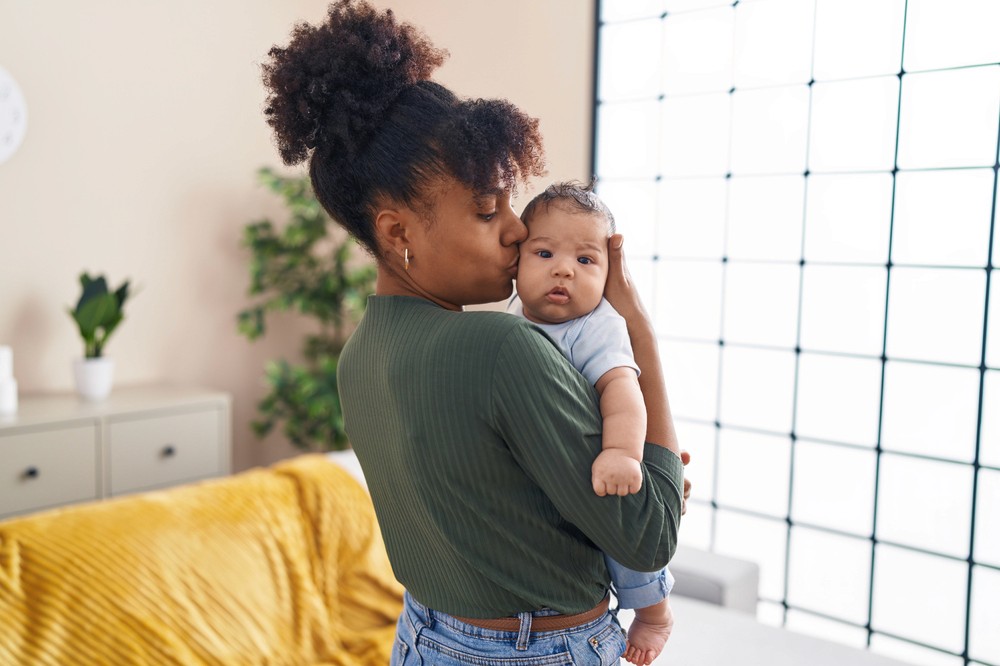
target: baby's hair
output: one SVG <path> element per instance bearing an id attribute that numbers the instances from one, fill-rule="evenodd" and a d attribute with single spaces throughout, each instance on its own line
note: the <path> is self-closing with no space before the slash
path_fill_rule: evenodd
<path id="1" fill-rule="evenodd" d="M 588 184 L 577 181 L 569 181 L 552 184 L 541 193 L 533 198 L 524 208 L 521 215 L 522 222 L 527 226 L 535 214 L 540 210 L 547 210 L 551 205 L 562 204 L 568 207 L 571 212 L 585 214 L 594 214 L 602 216 L 607 220 L 610 236 L 616 233 L 616 224 L 613 215 L 608 207 L 597 195 L 593 189 L 596 182 L 593 180 Z"/>
<path id="2" fill-rule="evenodd" d="M 398 202 L 420 210 L 428 208 L 431 183 L 442 177 L 451 177 L 478 193 L 516 189 L 517 183 L 544 173 L 544 158 L 538 123 L 505 100 L 464 100 L 428 78 L 443 62 L 448 52 L 437 48 L 413 25 L 398 22 L 392 10 L 379 11 L 363 0 L 339 0 L 329 6 L 327 18 L 321 25 L 296 24 L 289 45 L 272 47 L 261 70 L 268 95 L 264 114 L 274 133 L 282 160 L 290 166 L 307 160 L 314 193 L 327 212 L 376 258 L 381 258 L 374 227 L 374 215 L 385 202 Z"/>

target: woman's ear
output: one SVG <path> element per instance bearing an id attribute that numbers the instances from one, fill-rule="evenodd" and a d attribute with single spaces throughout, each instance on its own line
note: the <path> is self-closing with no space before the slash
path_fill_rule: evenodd
<path id="1" fill-rule="evenodd" d="M 379 243 L 387 254 L 393 254 L 403 257 L 405 252 L 410 246 L 411 240 L 410 235 L 413 229 L 412 213 L 409 209 L 400 207 L 385 207 L 378 211 L 375 218 L 375 229 Z"/>

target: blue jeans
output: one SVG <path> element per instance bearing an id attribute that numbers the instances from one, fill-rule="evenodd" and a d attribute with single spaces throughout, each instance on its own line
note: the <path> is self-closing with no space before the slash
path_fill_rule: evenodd
<path id="1" fill-rule="evenodd" d="M 417 601 L 407 592 L 404 596 L 404 607 L 397 624 L 395 643 L 390 662 L 390 666 L 561 666 L 596 665 L 607 666 L 619 663 L 626 646 L 626 638 L 614 614 L 610 612 L 591 622 L 567 630 L 530 633 L 531 617 L 554 614 L 554 610 L 519 614 L 521 629 L 517 632 L 488 630 L 465 623 L 450 615 L 428 608 Z"/>
<path id="2" fill-rule="evenodd" d="M 649 573 L 635 571 L 625 567 L 605 554 L 605 562 L 611 578 L 615 594 L 618 600 L 618 607 L 634 609 L 651 606 L 665 599 L 669 594 L 674 584 L 674 578 L 666 567 L 658 571 Z"/>

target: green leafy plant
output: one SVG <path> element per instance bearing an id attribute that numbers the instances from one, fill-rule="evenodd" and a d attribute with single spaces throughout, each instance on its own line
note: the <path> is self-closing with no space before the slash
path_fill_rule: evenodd
<path id="1" fill-rule="evenodd" d="M 238 314 L 238 330 L 251 341 L 265 335 L 267 313 L 278 311 L 297 312 L 318 322 L 318 332 L 305 337 L 303 349 L 304 364 L 297 365 L 284 360 L 268 362 L 265 372 L 270 391 L 258 404 L 260 418 L 251 424 L 257 435 L 263 437 L 282 421 L 285 434 L 294 445 L 304 450 L 338 450 L 348 447 L 336 381 L 338 361 L 350 329 L 361 317 L 367 297 L 374 291 L 375 269 L 371 264 L 355 265 L 351 260 L 355 243 L 346 235 L 331 236 L 329 232 L 333 223 L 314 196 L 307 177 L 281 177 L 268 167 L 257 172 L 261 182 L 284 200 L 290 216 L 289 223 L 279 230 L 267 219 L 248 224 L 244 229 L 243 243 L 251 252 L 249 293 L 262 299 Z"/>
<path id="2" fill-rule="evenodd" d="M 84 271 L 79 278 L 82 289 L 82 294 L 74 309 L 68 309 L 70 316 L 75 320 L 84 341 L 86 358 L 100 358 L 109 337 L 124 318 L 123 307 L 129 295 L 129 282 L 125 281 L 115 292 L 109 292 L 106 279 L 103 275 L 92 277 Z"/>

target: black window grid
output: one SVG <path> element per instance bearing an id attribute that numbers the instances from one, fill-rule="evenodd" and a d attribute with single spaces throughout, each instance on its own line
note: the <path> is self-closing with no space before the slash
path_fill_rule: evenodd
<path id="1" fill-rule="evenodd" d="M 799 264 L 799 297 L 795 348 L 725 341 L 722 331 L 724 325 L 725 289 L 721 298 L 720 339 L 710 341 L 658 334 L 661 340 L 718 343 L 719 351 L 715 421 L 677 416 L 677 420 L 715 427 L 714 454 L 716 462 L 710 501 L 694 498 L 690 502 L 711 508 L 710 547 L 714 547 L 716 517 L 718 509 L 785 524 L 786 528 L 783 592 L 780 599 L 761 597 L 761 601 L 777 604 L 782 610 L 782 624 L 786 624 L 789 609 L 846 626 L 866 630 L 868 646 L 876 634 L 945 655 L 960 657 L 966 665 L 973 662 L 999 666 L 970 656 L 970 639 L 974 566 L 1000 572 L 1000 566 L 974 559 L 980 470 L 1000 471 L 1000 467 L 981 463 L 986 371 L 1000 369 L 987 366 L 994 246 L 997 241 L 997 202 L 1000 158 L 993 158 L 993 186 L 986 265 L 979 267 L 892 262 L 897 174 L 990 168 L 982 165 L 901 169 L 898 164 L 900 126 L 904 77 L 908 75 L 995 66 L 1000 63 L 986 63 L 907 71 L 902 67 L 906 44 L 905 28 L 909 2 L 903 4 L 903 37 L 898 71 L 894 74 L 899 78 L 894 156 L 892 170 L 824 170 L 821 175 L 889 174 L 892 178 L 892 188 L 888 252 L 884 263 L 809 260 L 809 266 L 883 267 L 886 273 L 881 354 L 875 355 L 801 348 L 802 289 L 805 261 L 806 215 L 803 210 L 802 245 L 798 262 L 791 261 L 740 259 L 740 264 Z M 875 445 L 874 501 L 871 531 L 866 536 L 792 518 L 796 442 L 802 440 L 836 447 L 872 451 L 870 446 L 815 437 L 800 437 L 795 431 L 800 360 L 802 353 L 878 360 L 881 366 L 877 439 Z M 983 309 L 983 328 L 978 365 L 970 365 L 887 355 L 890 289 L 894 268 L 917 268 L 937 270 L 985 270 L 985 295 Z M 972 463 L 918 453 L 884 448 L 882 442 L 886 365 L 890 361 L 979 370 L 979 383 L 974 455 Z M 969 554 L 962 557 L 877 537 L 880 468 L 884 454 L 972 468 Z M 872 626 L 877 548 L 880 544 L 964 564 L 967 570 L 963 650 L 959 653 Z M 789 562 L 791 555 L 791 528 L 800 527 L 870 543 L 871 559 L 869 571 L 867 621 L 861 624 L 788 602 Z M 791 433 L 722 423 L 720 417 L 723 374 L 723 347 L 727 346 L 795 352 L 795 364 Z M 792 443 L 789 464 L 789 493 L 785 516 L 780 517 L 720 502 L 717 493 L 720 432 L 725 429 L 789 438 Z M 602 18 L 602 0 L 597 0 L 595 7 L 591 168 L 600 189 L 600 182 L 660 182 L 665 179 L 660 173 L 651 178 L 606 176 L 598 170 L 599 109 L 602 104 L 642 101 L 662 101 L 673 96 L 658 91 L 654 94 L 604 102 L 599 98 Z M 739 90 L 808 86 L 810 123 L 812 115 L 812 89 L 816 79 L 803 84 L 745 87 Z M 882 74 L 821 80 L 821 84 L 879 78 L 893 74 Z M 811 172 L 807 169 L 802 173 L 758 174 L 752 176 L 781 175 L 804 176 L 807 201 Z M 654 15 L 606 23 L 615 25 L 658 17 Z M 650 258 L 654 266 L 671 259 L 654 253 Z M 729 258 L 722 254 L 723 285 Z M 806 128 L 806 153 L 808 165 L 809 132 Z M 664 11 L 657 16 L 664 21 L 672 14 Z M 734 85 L 727 93 L 732 96 L 738 89 Z M 728 6 L 735 8 L 741 1 L 736 0 Z M 683 181 L 686 177 L 675 177 L 671 181 Z M 992 153 L 997 156 L 1000 148 L 998 144 Z M 1000 145 L 1000 117 L 997 141 Z M 731 172 L 724 175 L 727 180 L 734 176 Z"/>

